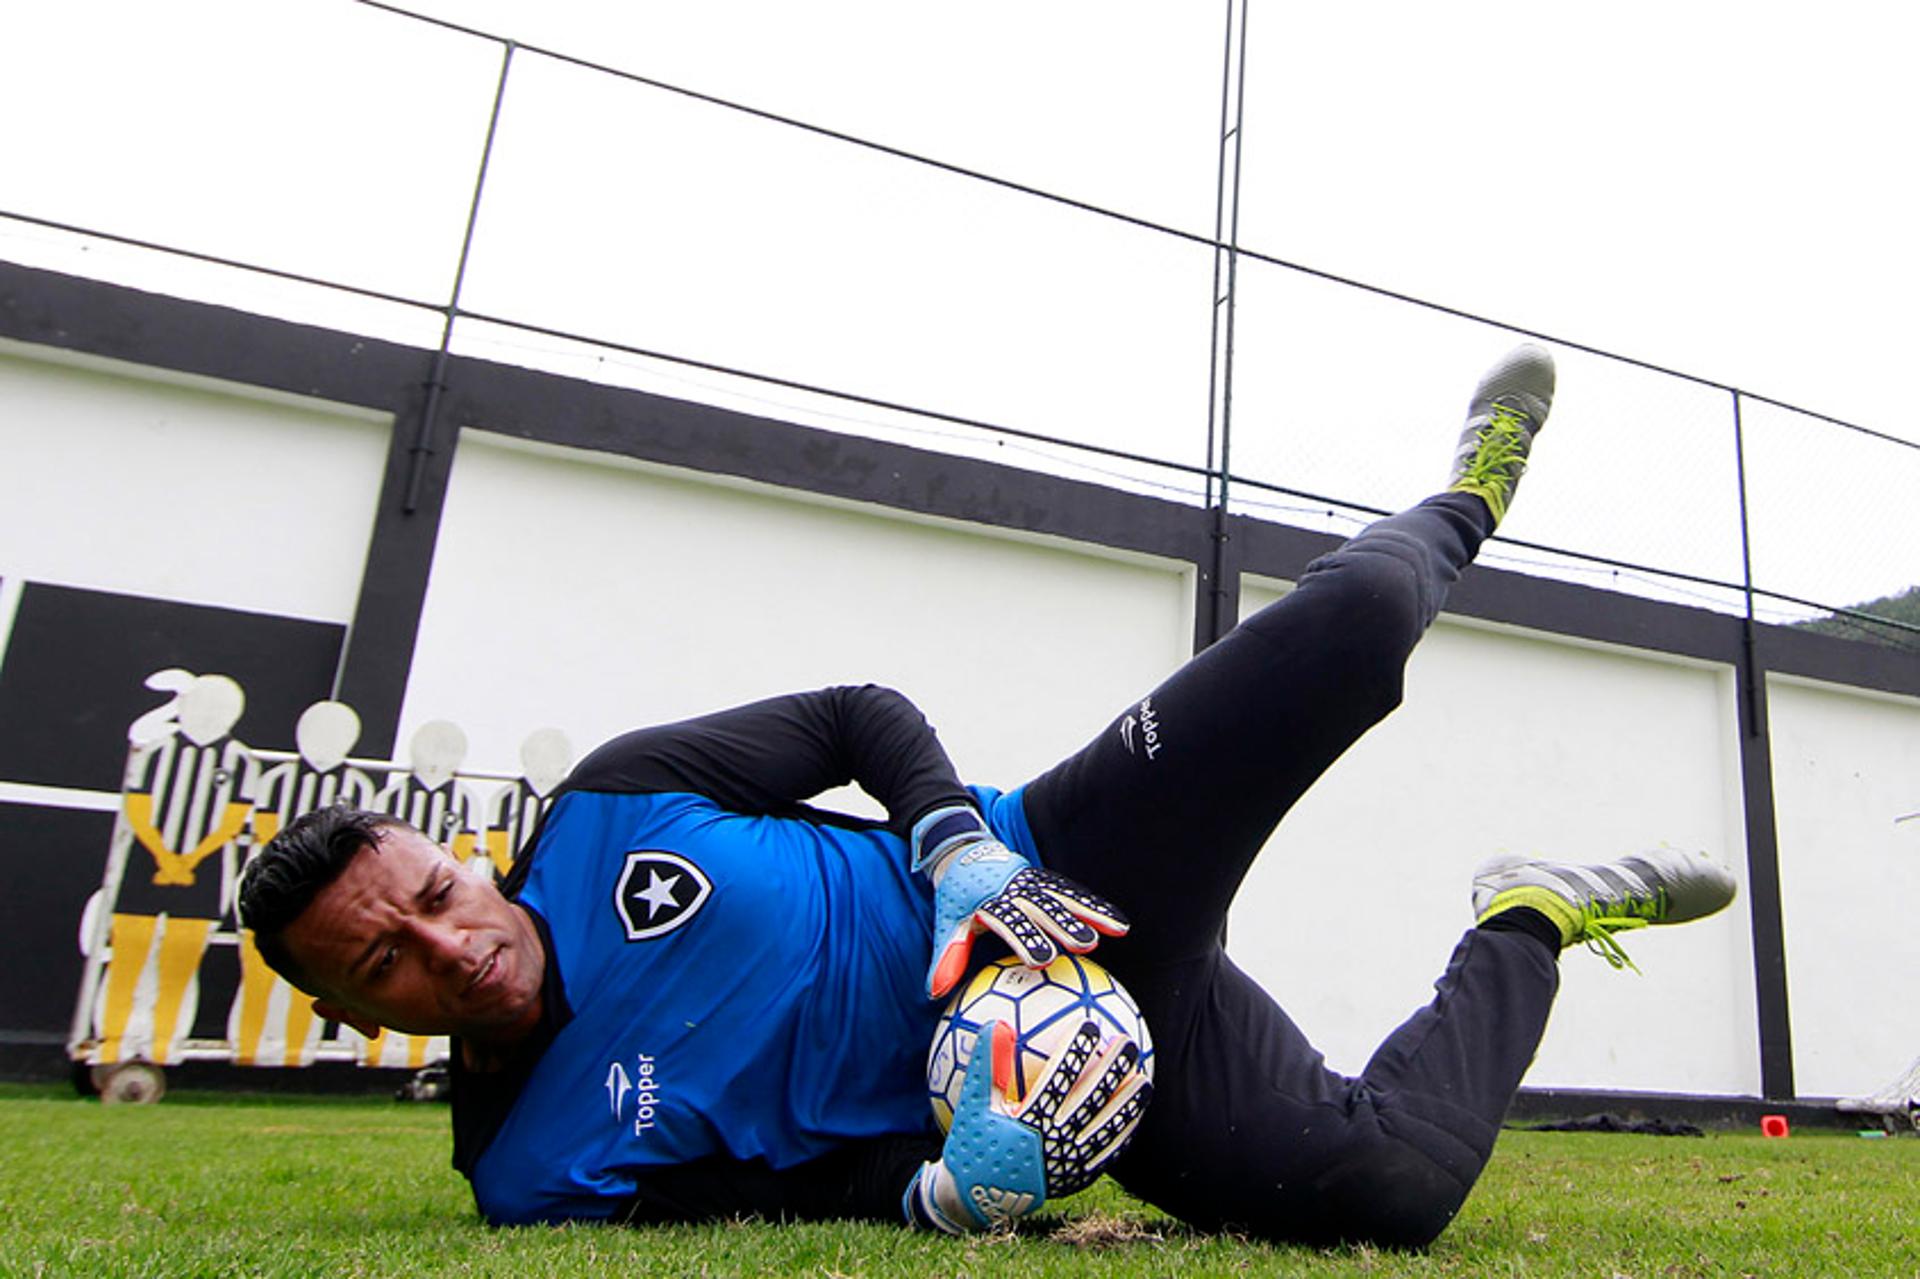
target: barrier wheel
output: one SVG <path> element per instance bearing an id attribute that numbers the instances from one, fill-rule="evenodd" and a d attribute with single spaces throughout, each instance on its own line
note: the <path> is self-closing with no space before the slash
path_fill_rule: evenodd
<path id="1" fill-rule="evenodd" d="M 165 1076 L 161 1068 L 148 1062 L 136 1061 L 94 1068 L 93 1074 L 103 1104 L 149 1104 L 159 1101 L 165 1092 Z"/>

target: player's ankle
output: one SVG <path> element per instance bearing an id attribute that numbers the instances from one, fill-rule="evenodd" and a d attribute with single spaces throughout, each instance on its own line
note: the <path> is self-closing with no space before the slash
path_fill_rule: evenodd
<path id="1" fill-rule="evenodd" d="M 1490 916 L 1477 926 L 1481 931 L 1514 933 L 1533 938 L 1541 943 L 1553 956 L 1558 957 L 1564 947 L 1563 932 L 1560 926 L 1540 911 L 1528 906 L 1521 905 L 1502 910 Z"/>

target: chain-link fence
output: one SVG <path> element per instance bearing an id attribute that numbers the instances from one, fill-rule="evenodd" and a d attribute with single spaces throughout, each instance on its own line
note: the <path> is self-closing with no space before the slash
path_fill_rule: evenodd
<path id="1" fill-rule="evenodd" d="M 423 347 L 542 367 L 851 433 L 894 439 L 1298 525 L 1342 531 L 1421 497 L 1442 479 L 1472 377 L 1525 330 L 1324 274 L 1235 242 L 1236 80 L 1245 8 L 1230 1 L 1214 68 L 1223 128 L 1210 234 L 598 64 L 578 50 L 543 49 L 374 3 L 337 6 L 298 77 L 248 83 L 248 111 L 275 127 L 272 162 L 339 235 L 287 232 L 285 210 L 258 195 L 266 162 L 233 122 L 190 141 L 153 174 L 145 212 L 86 204 L 51 177 L 92 143 L 42 119 L 46 153 L 0 184 L 0 256 L 332 325 Z M 1561 363 L 1559 403 L 1514 513 L 1483 557 L 1496 566 L 1917 648 L 1920 445 L 1606 352 L 1549 340 Z M 343 146 L 322 120 L 288 136 L 294 101 L 320 94 L 355 136 Z M 186 197 L 192 187 L 240 208 L 238 222 L 208 229 Z M 172 15 L 165 37 L 193 49 L 195 11 Z M 205 0 L 204 22 L 248 22 L 247 11 Z M 203 85 L 209 121 L 229 95 Z"/>

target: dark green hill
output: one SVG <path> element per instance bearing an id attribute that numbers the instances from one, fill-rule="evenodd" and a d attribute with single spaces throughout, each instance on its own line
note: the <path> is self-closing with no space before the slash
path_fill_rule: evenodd
<path id="1" fill-rule="evenodd" d="M 1797 624 L 1798 629 L 1850 638 L 1871 640 L 1905 648 L 1920 648 L 1920 585 L 1899 593 L 1850 606 L 1844 615 L 1837 614 Z M 1876 625 L 1870 619 L 1884 619 L 1893 625 Z"/>

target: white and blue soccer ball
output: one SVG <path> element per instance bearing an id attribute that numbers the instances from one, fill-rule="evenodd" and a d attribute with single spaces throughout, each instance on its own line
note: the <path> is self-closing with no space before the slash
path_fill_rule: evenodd
<path id="1" fill-rule="evenodd" d="M 1087 1019 L 1099 1023 L 1104 1034 L 1123 1033 L 1139 1044 L 1143 1069 L 1151 1079 L 1154 1052 L 1146 1022 L 1132 996 L 1106 970 L 1090 959 L 1063 953 L 1044 969 L 1027 968 L 1012 957 L 999 958 L 973 974 L 956 992 L 937 1025 L 928 1057 L 927 1086 L 929 1100 L 942 1132 L 948 1129 L 961 1092 L 965 1068 L 982 1029 L 995 1019 L 1010 1024 L 1016 1037 L 1015 1080 L 1018 1095 L 1023 1096 L 1038 1078 L 1051 1054 Z"/>

